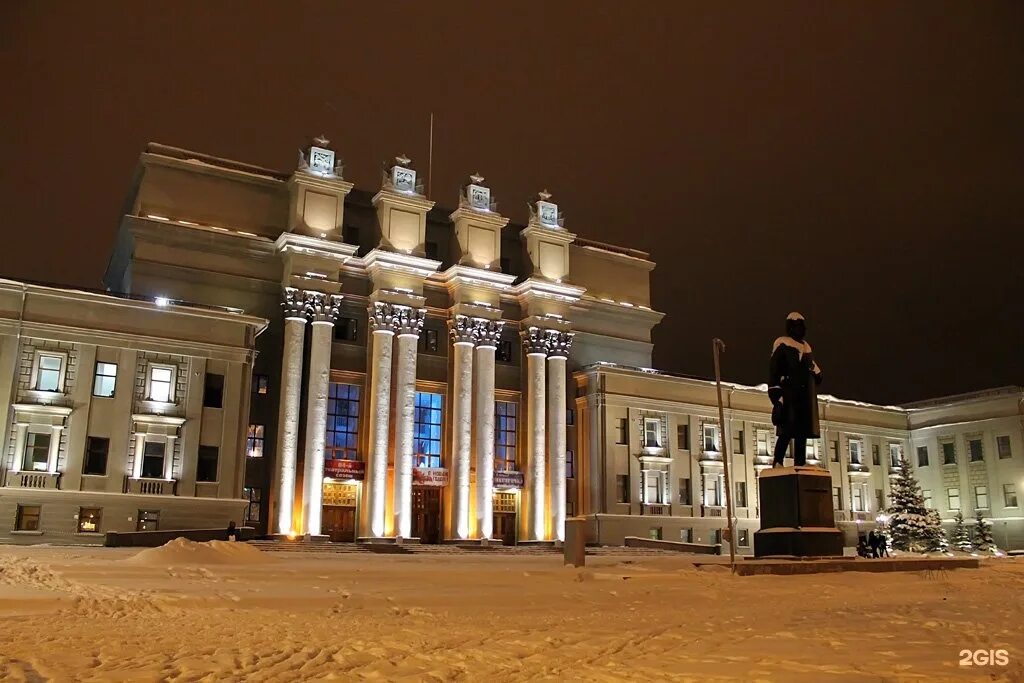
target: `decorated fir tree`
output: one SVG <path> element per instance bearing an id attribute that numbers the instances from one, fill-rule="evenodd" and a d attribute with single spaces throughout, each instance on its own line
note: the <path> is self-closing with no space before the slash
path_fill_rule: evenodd
<path id="1" fill-rule="evenodd" d="M 954 521 L 956 521 L 951 533 L 951 541 L 954 549 L 965 552 L 971 552 L 974 548 L 969 531 L 964 522 L 964 518 L 961 511 L 958 511 Z"/>
<path id="2" fill-rule="evenodd" d="M 992 525 L 978 511 L 975 522 L 975 529 L 974 546 L 981 551 L 996 551 L 997 549 L 992 533 Z"/>
<path id="3" fill-rule="evenodd" d="M 941 545 L 938 537 L 942 535 L 941 524 L 937 514 L 930 514 L 924 503 L 923 495 L 906 459 L 901 457 L 898 473 L 892 485 L 892 503 L 888 510 L 889 515 L 888 528 L 893 548 L 903 551 L 920 552 L 935 550 Z"/>

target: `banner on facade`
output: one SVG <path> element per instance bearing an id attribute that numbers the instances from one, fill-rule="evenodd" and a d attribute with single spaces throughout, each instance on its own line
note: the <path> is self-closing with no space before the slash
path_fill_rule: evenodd
<path id="1" fill-rule="evenodd" d="M 493 487 L 496 489 L 522 489 L 524 486 L 524 476 L 522 472 L 508 471 L 495 471 L 493 474 Z"/>
<path id="2" fill-rule="evenodd" d="M 417 486 L 438 487 L 443 487 L 448 485 L 449 481 L 449 471 L 445 468 L 413 468 L 412 484 Z"/>
<path id="3" fill-rule="evenodd" d="M 330 478 L 340 480 L 364 480 L 366 467 L 363 461 L 339 459 L 332 459 L 324 461 L 324 476 Z"/>

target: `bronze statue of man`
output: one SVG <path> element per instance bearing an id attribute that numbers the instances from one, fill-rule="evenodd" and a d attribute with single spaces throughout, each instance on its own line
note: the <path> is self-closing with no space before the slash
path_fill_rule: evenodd
<path id="1" fill-rule="evenodd" d="M 768 395 L 773 405 L 772 420 L 777 430 L 773 467 L 782 467 L 790 442 L 794 443 L 794 465 L 803 467 L 806 463 L 806 439 L 819 437 L 819 421 L 817 399 L 817 386 L 822 380 L 821 370 L 813 358 L 811 346 L 806 340 L 806 325 L 804 317 L 798 312 L 788 314 L 786 321 L 786 335 L 775 339 L 770 362 Z"/>

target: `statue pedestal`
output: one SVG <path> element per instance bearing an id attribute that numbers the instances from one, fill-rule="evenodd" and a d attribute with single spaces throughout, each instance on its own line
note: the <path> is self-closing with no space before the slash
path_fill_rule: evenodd
<path id="1" fill-rule="evenodd" d="M 754 534 L 754 556 L 822 557 L 843 555 L 843 534 L 835 525 L 830 471 L 815 467 L 785 467 L 766 470 L 759 475 L 761 529 Z"/>

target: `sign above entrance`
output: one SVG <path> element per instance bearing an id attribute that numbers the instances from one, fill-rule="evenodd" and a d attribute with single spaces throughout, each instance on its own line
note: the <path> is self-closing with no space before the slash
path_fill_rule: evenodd
<path id="1" fill-rule="evenodd" d="M 331 459 L 324 462 L 324 476 L 328 478 L 339 480 L 364 480 L 366 468 L 365 462 L 361 461 L 340 459 Z"/>
<path id="2" fill-rule="evenodd" d="M 412 484 L 417 486 L 438 487 L 443 487 L 448 485 L 449 481 L 449 471 L 445 468 L 413 468 Z"/>
<path id="3" fill-rule="evenodd" d="M 522 472 L 508 471 L 495 471 L 493 474 L 493 487 L 496 489 L 522 489 L 524 486 L 524 476 Z"/>

